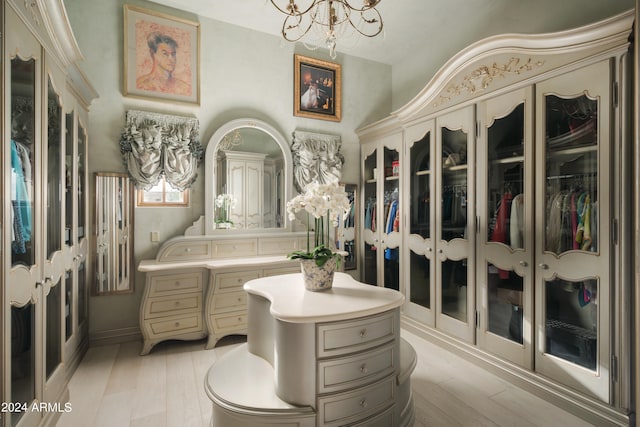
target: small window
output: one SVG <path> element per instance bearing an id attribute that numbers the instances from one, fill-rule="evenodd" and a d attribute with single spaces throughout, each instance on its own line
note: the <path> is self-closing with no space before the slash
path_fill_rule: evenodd
<path id="1" fill-rule="evenodd" d="M 189 200 L 189 190 L 180 191 L 175 189 L 165 181 L 163 176 L 158 183 L 148 190 L 137 190 L 137 206 L 188 206 Z"/>

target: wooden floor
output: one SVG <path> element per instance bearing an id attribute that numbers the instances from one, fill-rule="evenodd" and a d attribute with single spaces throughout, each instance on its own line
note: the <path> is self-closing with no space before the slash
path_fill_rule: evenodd
<path id="1" fill-rule="evenodd" d="M 244 341 L 244 337 L 226 337 L 212 350 L 204 350 L 204 342 L 167 342 L 158 344 L 148 356 L 139 356 L 141 343 L 130 343 L 90 348 L 69 384 L 72 411 L 61 416 L 57 427 L 85 427 L 94 426 L 117 427 L 209 427 L 211 404 L 204 391 L 205 373 L 215 360 L 235 346 Z M 406 331 L 402 331 L 402 336 L 413 345 L 418 355 L 417 367 L 412 376 L 412 381 L 416 420 L 414 427 L 433 426 L 589 426 L 589 424 L 549 403 L 502 380 L 494 375 L 447 351 Z"/>

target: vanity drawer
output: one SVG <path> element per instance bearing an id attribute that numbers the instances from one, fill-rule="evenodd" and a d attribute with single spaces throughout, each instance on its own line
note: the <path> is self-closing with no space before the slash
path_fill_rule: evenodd
<path id="1" fill-rule="evenodd" d="M 289 253 L 299 249 L 298 241 L 289 237 L 283 238 L 260 238 L 259 243 L 258 249 L 260 255 L 276 255 Z"/>
<path id="2" fill-rule="evenodd" d="M 217 273 L 215 275 L 215 291 L 233 291 L 242 290 L 242 286 L 248 281 L 260 277 L 260 270 L 254 271 L 243 271 L 239 272 Z"/>
<path id="3" fill-rule="evenodd" d="M 393 405 L 395 389 L 395 376 L 390 376 L 379 382 L 371 385 L 365 388 L 349 392 L 335 394 L 327 397 L 322 397 L 318 399 L 318 418 L 320 426 L 342 426 L 361 421 L 369 417 L 382 411 L 389 406 Z"/>
<path id="4" fill-rule="evenodd" d="M 210 309 L 214 314 L 232 311 L 245 310 L 247 309 L 247 293 L 244 291 L 239 291 L 237 292 L 232 292 L 216 294 L 213 297 Z"/>
<path id="5" fill-rule="evenodd" d="M 196 312 L 200 313 L 202 310 L 202 293 L 191 293 L 172 296 L 152 298 L 148 299 L 145 309 L 145 318 L 147 319 L 171 315 L 184 314 L 192 312 Z"/>
<path id="6" fill-rule="evenodd" d="M 397 333 L 397 320 L 393 310 L 381 314 L 352 321 L 326 323 L 318 325 L 317 341 L 318 357 L 320 358 L 350 353 L 365 350 L 377 346 L 394 339 Z"/>
<path id="7" fill-rule="evenodd" d="M 179 293 L 202 291 L 203 287 L 202 272 L 187 272 L 179 274 L 166 274 L 150 277 L 150 287 L 149 297 L 168 295 Z"/>
<path id="8" fill-rule="evenodd" d="M 319 393 L 326 393 L 344 390 L 362 386 L 368 383 L 374 382 L 395 372 L 397 364 L 394 343 L 392 342 L 386 346 L 352 356 L 335 359 L 329 359 L 318 362 L 318 383 Z"/>
<path id="9" fill-rule="evenodd" d="M 294 265 L 290 266 L 275 268 L 268 268 L 263 270 L 263 277 L 266 277 L 286 274 L 297 273 L 301 273 L 301 268 L 299 262 L 296 262 Z"/>
<path id="10" fill-rule="evenodd" d="M 149 325 L 152 332 L 152 336 L 173 335 L 201 332 L 203 331 L 202 317 L 201 312 L 186 316 L 177 316 L 170 318 L 163 318 L 156 321 L 149 321 Z"/>
<path id="11" fill-rule="evenodd" d="M 170 246 L 160 255 L 159 260 L 162 261 L 188 261 L 200 259 L 209 259 L 211 256 L 211 249 L 210 242 L 179 242 L 181 243 L 176 243 Z"/>
<path id="12" fill-rule="evenodd" d="M 213 257 L 218 258 L 238 257 L 247 256 L 254 256 L 258 254 L 257 245 L 257 239 L 245 239 L 241 240 L 225 240 L 215 241 L 213 244 Z"/>
<path id="13" fill-rule="evenodd" d="M 247 310 L 233 313 L 231 313 L 224 315 L 219 315 L 211 316 L 211 323 L 213 326 L 216 333 L 232 330 L 237 332 L 244 331 L 246 332 L 248 321 Z"/>

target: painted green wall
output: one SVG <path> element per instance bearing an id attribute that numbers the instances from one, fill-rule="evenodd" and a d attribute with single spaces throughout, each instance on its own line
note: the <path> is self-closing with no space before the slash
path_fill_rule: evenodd
<path id="1" fill-rule="evenodd" d="M 423 40 L 407 40 L 408 47 L 415 53 L 393 64 L 392 87 L 393 99 L 391 109 L 395 110 L 403 106 L 421 91 L 442 66 L 453 56 L 474 42 L 495 35 L 511 33 L 534 34 L 566 30 L 592 23 L 634 8 L 635 0 L 449 0 L 437 2 L 412 2 L 404 6 L 409 14 L 425 14 L 430 24 L 429 31 Z"/>

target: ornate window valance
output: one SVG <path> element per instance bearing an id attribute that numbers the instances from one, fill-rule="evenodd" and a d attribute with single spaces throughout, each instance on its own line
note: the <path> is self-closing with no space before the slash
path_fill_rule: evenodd
<path id="1" fill-rule="evenodd" d="M 344 162 L 344 156 L 340 153 L 341 145 L 341 139 L 339 135 L 331 135 L 307 132 L 296 130 L 293 134 L 293 140 L 291 149 L 293 157 L 294 173 L 294 182 L 298 191 L 302 192 L 305 186 L 310 183 L 316 181 L 321 183 L 336 182 L 340 180 L 341 176 L 341 169 Z"/>
<path id="2" fill-rule="evenodd" d="M 128 110 L 126 116 L 126 122 L 120 143 L 120 147 L 124 162 L 137 188 L 142 189 L 148 189 L 155 185 L 163 175 L 168 183 L 177 190 L 183 191 L 191 186 L 197 176 L 198 163 L 203 155 L 203 149 L 197 138 L 199 134 L 199 124 L 197 119 L 142 111 Z"/>

